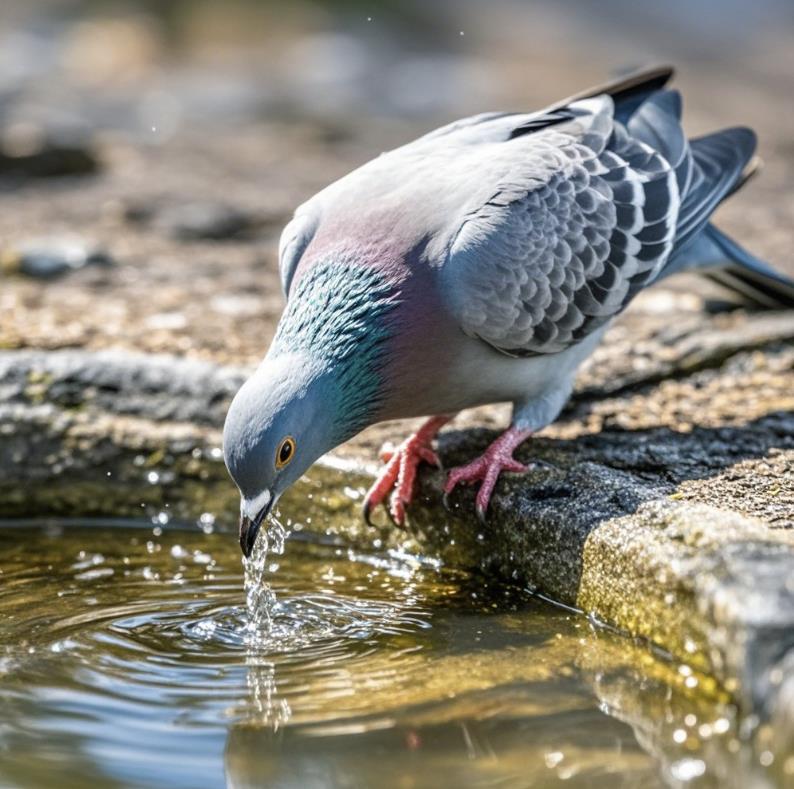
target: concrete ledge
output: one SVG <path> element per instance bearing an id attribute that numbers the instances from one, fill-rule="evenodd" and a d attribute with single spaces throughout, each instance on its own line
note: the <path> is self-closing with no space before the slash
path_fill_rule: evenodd
<path id="1" fill-rule="evenodd" d="M 412 532 L 423 549 L 439 554 L 443 561 L 521 580 L 552 599 L 574 607 L 633 636 L 643 637 L 671 654 L 677 660 L 714 677 L 748 710 L 766 709 L 775 690 L 776 669 L 787 654 L 794 654 L 794 532 L 771 529 L 761 521 L 713 507 L 677 501 L 651 486 L 638 485 L 630 475 L 587 462 L 543 479 L 537 471 L 537 484 L 510 482 L 496 494 L 488 524 L 482 527 L 471 515 L 466 502 L 450 517 L 441 515 L 437 506 L 428 505 L 412 510 Z M 439 493 L 440 479 L 425 481 L 428 502 Z"/>

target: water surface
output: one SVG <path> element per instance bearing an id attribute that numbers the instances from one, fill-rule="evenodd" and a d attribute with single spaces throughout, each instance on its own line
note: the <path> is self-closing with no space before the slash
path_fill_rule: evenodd
<path id="1" fill-rule="evenodd" d="M 11 526 L 0 528 L 0 785 L 27 787 L 352 787 L 527 786 L 618 787 L 769 785 L 738 736 L 733 711 L 710 694 L 705 679 L 615 634 L 593 627 L 584 617 L 555 608 L 518 589 L 435 567 L 434 563 L 400 555 L 363 554 L 291 539 L 283 555 L 269 554 L 263 562 L 275 596 L 265 621 L 252 630 L 246 608 L 239 549 L 233 536 L 190 530 L 107 524 L 97 526 Z"/>

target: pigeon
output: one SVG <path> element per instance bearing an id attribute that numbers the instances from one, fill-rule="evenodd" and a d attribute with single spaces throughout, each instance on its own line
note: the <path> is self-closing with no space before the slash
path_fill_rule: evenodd
<path id="1" fill-rule="evenodd" d="M 512 402 L 512 424 L 476 460 L 448 472 L 446 495 L 462 483 L 480 483 L 475 510 L 483 518 L 500 474 L 530 468 L 513 457 L 517 447 L 557 418 L 571 392 L 577 368 L 596 348 L 610 323 L 642 289 L 683 268 L 703 270 L 761 304 L 794 305 L 794 283 L 740 247 L 710 222 L 711 213 L 756 170 L 754 131 L 739 126 L 689 140 L 681 128 L 682 96 L 667 86 L 673 69 L 661 66 L 591 90 L 534 113 L 489 112 L 454 122 L 364 164 L 302 204 L 282 233 L 278 262 L 286 304 L 267 356 L 235 396 L 228 411 L 223 438 L 225 463 L 241 494 L 240 546 L 250 556 L 260 527 L 282 494 L 321 456 L 376 422 L 397 418 L 428 417 L 417 432 L 384 457 L 384 469 L 363 501 L 365 518 L 381 503 L 399 526 L 404 523 L 419 463 L 441 464 L 432 444 L 441 428 L 461 410 L 496 402 Z"/>

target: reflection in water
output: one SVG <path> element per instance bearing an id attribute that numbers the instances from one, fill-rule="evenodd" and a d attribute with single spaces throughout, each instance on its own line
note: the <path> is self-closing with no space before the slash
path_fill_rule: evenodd
<path id="1" fill-rule="evenodd" d="M 41 788 L 71 786 L 247 787 L 416 786 L 541 786 L 649 787 L 670 785 L 760 787 L 771 785 L 751 746 L 736 735 L 740 724 L 704 678 L 658 657 L 645 648 L 592 627 L 585 619 L 550 607 L 516 589 L 444 570 L 412 557 L 365 555 L 293 541 L 283 556 L 270 552 L 263 565 L 279 601 L 268 608 L 268 624 L 252 639 L 242 595 L 239 553 L 230 536 L 166 529 L 161 535 L 139 528 L 45 530 L 0 528 L 2 650 L 0 657 L 0 784 Z M 771 766 L 782 775 L 784 759 Z"/>
<path id="2" fill-rule="evenodd" d="M 757 787 L 772 786 L 749 760 L 749 749 L 740 745 L 731 708 L 691 696 L 680 672 L 608 635 L 584 631 L 568 620 L 557 621 L 558 632 L 550 639 L 537 639 L 535 627 L 527 634 L 520 619 L 492 615 L 498 629 L 493 641 L 507 641 L 507 654 L 492 651 L 494 644 L 484 644 L 485 655 L 471 654 L 482 634 L 482 621 L 457 621 L 445 655 L 437 644 L 434 655 L 421 655 L 415 666 L 402 659 L 399 676 L 379 687 L 383 661 L 370 656 L 366 666 L 351 662 L 333 684 L 338 693 L 324 700 L 334 714 L 315 709 L 311 716 L 304 715 L 303 706 L 323 695 L 322 683 L 309 680 L 295 701 L 293 724 L 276 738 L 274 694 L 269 696 L 264 715 L 254 715 L 232 727 L 226 749 L 227 775 L 232 786 L 344 786 L 354 775 L 365 786 L 439 786 L 457 782 L 465 786 L 500 785 L 646 786 L 675 785 Z M 522 633 L 531 638 L 521 647 Z"/>
<path id="3" fill-rule="evenodd" d="M 256 724 L 276 731 L 282 726 L 288 722 L 291 716 L 291 711 L 288 701 L 284 698 L 279 697 L 276 683 L 275 664 L 271 662 L 262 662 L 255 652 L 249 648 L 246 664 L 248 668 L 246 678 L 252 712 L 252 719 Z"/>

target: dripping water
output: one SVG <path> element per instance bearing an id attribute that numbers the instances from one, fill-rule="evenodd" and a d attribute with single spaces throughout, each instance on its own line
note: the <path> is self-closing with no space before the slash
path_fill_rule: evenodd
<path id="1" fill-rule="evenodd" d="M 267 527 L 259 534 L 249 558 L 243 558 L 244 578 L 244 586 L 247 616 L 245 627 L 245 641 L 248 646 L 253 647 L 261 645 L 272 629 L 273 618 L 278 604 L 277 597 L 266 577 L 268 566 L 268 554 L 283 555 L 289 532 L 276 517 L 271 515 Z"/>

